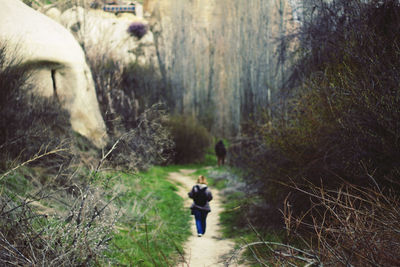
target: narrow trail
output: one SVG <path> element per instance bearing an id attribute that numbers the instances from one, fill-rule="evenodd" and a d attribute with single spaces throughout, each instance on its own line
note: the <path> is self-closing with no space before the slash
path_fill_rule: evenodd
<path id="1" fill-rule="evenodd" d="M 192 217 L 191 227 L 192 235 L 184 245 L 185 259 L 181 266 L 188 267 L 203 267 L 226 266 L 226 260 L 232 255 L 234 248 L 234 243 L 227 239 L 222 238 L 221 226 L 219 220 L 219 215 L 223 210 L 221 200 L 219 195 L 219 191 L 214 188 L 210 188 L 213 195 L 213 199 L 210 203 L 211 208 L 211 212 L 208 214 L 206 231 L 205 235 L 201 237 L 197 237 L 194 217 Z M 187 195 L 196 181 L 196 180 L 188 175 L 196 171 L 194 170 L 181 170 L 178 172 L 173 172 L 169 174 L 169 179 L 175 183 L 179 189 L 178 193 L 185 201 L 185 207 L 188 211 L 192 201 Z M 230 262 L 229 266 L 242 266 L 244 265 L 239 265 L 234 262 Z"/>

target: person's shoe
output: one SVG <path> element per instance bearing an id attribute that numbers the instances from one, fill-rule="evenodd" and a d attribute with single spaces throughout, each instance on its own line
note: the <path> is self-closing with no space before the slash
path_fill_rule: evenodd
<path id="1" fill-rule="evenodd" d="M 198 237 L 201 237 L 202 235 L 203 234 L 198 234 Z"/>

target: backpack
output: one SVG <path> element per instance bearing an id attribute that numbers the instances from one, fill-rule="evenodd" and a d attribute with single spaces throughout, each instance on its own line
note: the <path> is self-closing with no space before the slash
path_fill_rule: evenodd
<path id="1" fill-rule="evenodd" d="M 197 190 L 194 191 L 194 198 L 193 198 L 196 205 L 201 206 L 205 206 L 207 203 L 208 199 L 207 192 L 206 194 L 207 187 L 201 188 L 198 186 L 196 186 Z"/>

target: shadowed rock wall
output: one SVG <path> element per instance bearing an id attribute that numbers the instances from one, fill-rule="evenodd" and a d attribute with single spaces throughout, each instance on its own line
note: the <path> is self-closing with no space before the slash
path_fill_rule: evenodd
<path id="1" fill-rule="evenodd" d="M 0 12 L 0 40 L 16 51 L 16 57 L 21 60 L 21 64 L 31 71 L 30 81 L 33 85 L 33 93 L 45 97 L 56 97 L 63 108 L 67 110 L 70 116 L 70 122 L 73 130 L 88 138 L 98 147 L 102 147 L 106 144 L 107 136 L 104 122 L 100 112 L 91 72 L 85 60 L 85 55 L 78 43 L 68 31 L 56 22 L 29 7 L 20 1 L 10 0 L 2 0 Z"/>

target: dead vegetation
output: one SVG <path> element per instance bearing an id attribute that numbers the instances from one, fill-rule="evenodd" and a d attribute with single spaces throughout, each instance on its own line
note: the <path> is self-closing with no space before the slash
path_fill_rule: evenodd
<path id="1" fill-rule="evenodd" d="M 107 166 L 117 166 L 125 170 L 143 169 L 154 163 L 165 162 L 169 157 L 168 150 L 173 144 L 168 133 L 161 124 L 165 111 L 159 106 L 150 107 L 140 114 L 121 114 L 125 110 L 132 111 L 124 105 L 127 101 L 134 101 L 133 97 L 121 95 L 120 88 L 109 83 L 118 73 L 118 68 L 101 69 L 97 75 L 103 75 L 103 80 L 97 80 L 97 87 L 110 101 L 103 105 L 104 114 L 112 110 L 114 118 L 107 124 L 111 139 L 109 146 L 102 154 L 91 145 L 89 141 L 71 131 L 68 113 L 62 109 L 54 98 L 40 98 L 30 93 L 25 79 L 30 74 L 19 66 L 17 58 L 11 61 L 4 60 L 10 55 L 6 43 L 0 49 L 0 92 L 4 97 L 0 103 L 1 116 L 0 147 L 0 266 L 82 266 L 112 264 L 113 260 L 105 256 L 115 229 L 115 224 L 123 213 L 114 202 L 120 196 L 121 190 L 112 186 L 115 176 L 102 174 L 100 170 Z M 117 94 L 110 94 L 110 90 L 115 90 Z"/>
<path id="2" fill-rule="evenodd" d="M 102 262 L 104 258 L 103 254 L 106 249 L 116 222 L 118 218 L 118 209 L 111 203 L 118 196 L 118 192 L 110 192 L 108 187 L 98 185 L 99 176 L 98 171 L 101 165 L 101 160 L 97 169 L 90 171 L 85 171 L 79 167 L 69 166 L 56 174 L 40 171 L 36 173 L 30 168 L 23 167 L 39 158 L 58 153 L 65 149 L 46 151 L 26 162 L 21 163 L 15 168 L 4 174 L 0 181 L 2 188 L 0 196 L 0 262 L 2 266 L 40 265 L 47 266 L 86 266 Z"/>
<path id="3" fill-rule="evenodd" d="M 245 138 L 236 141 L 231 147 L 232 161 L 247 169 L 246 181 L 248 185 L 249 202 L 238 221 L 244 223 L 240 218 L 248 218 L 258 231 L 265 231 L 269 228 L 276 229 L 285 223 L 288 231 L 284 239 L 291 248 L 273 247 L 263 254 L 273 256 L 271 261 L 263 257 L 262 263 L 271 264 L 276 260 L 276 252 L 282 252 L 281 263 L 298 265 L 296 261 L 289 260 L 301 254 L 307 264 L 330 266 L 395 266 L 399 264 L 398 254 L 400 250 L 398 221 L 399 209 L 398 195 L 399 191 L 399 113 L 399 21 L 400 7 L 398 1 L 347 1 L 343 0 L 325 1 L 303 0 L 304 11 L 302 25 L 296 36 L 300 48 L 293 56 L 298 58 L 293 70 L 291 97 L 287 99 L 287 109 L 277 114 L 266 114 L 264 119 L 244 125 Z M 283 210 L 285 216 L 279 215 L 278 210 Z"/>
<path id="4" fill-rule="evenodd" d="M 307 191 L 295 185 L 296 190 L 302 191 L 312 199 L 313 205 L 307 212 L 311 218 L 293 216 L 290 202 L 286 200 L 284 213 L 286 226 L 289 234 L 293 234 L 301 237 L 303 244 L 314 257 L 320 265 L 329 266 L 398 266 L 400 262 L 400 222 L 400 206 L 398 195 L 390 190 L 381 190 L 377 185 L 374 189 L 346 184 L 337 190 L 331 190 L 321 187 L 311 186 Z M 305 233 L 311 233 L 312 239 L 304 239 Z"/>

